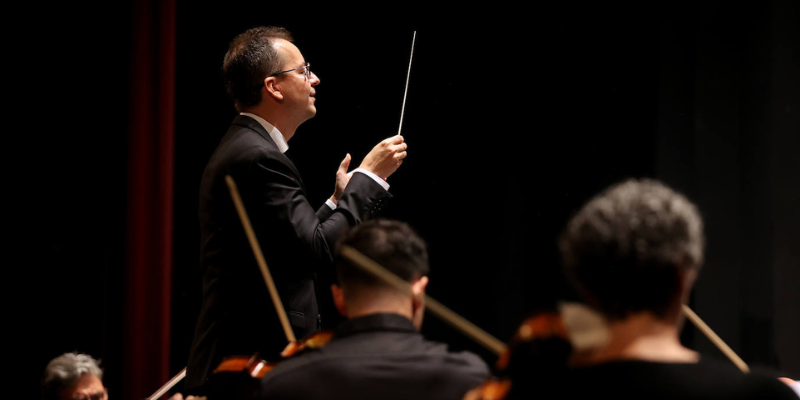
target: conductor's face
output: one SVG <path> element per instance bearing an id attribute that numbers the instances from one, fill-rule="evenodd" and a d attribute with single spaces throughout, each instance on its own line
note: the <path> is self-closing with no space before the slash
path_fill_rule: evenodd
<path id="1" fill-rule="evenodd" d="M 275 39 L 275 47 L 284 61 L 281 71 L 275 75 L 277 85 L 283 98 L 282 103 L 289 114 L 299 124 L 313 117 L 316 113 L 315 102 L 315 86 L 321 83 L 319 79 L 310 69 L 298 48 L 290 42 L 282 39 Z"/>

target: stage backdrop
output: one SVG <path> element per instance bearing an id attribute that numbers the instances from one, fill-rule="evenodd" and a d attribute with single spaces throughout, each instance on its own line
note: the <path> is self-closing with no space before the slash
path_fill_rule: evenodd
<path id="1" fill-rule="evenodd" d="M 348 151 L 356 165 L 376 142 L 397 133 L 413 32 L 417 34 L 402 131 L 409 145 L 409 158 L 389 180 L 394 198 L 383 215 L 409 222 L 429 242 L 432 266 L 430 295 L 504 341 L 526 315 L 573 295 L 560 276 L 555 238 L 572 213 L 600 189 L 629 177 L 655 177 L 682 191 L 698 204 L 706 222 L 708 241 L 706 262 L 690 305 L 751 367 L 775 370 L 800 379 L 798 299 L 800 226 L 797 157 L 800 110 L 798 4 L 790 0 L 774 0 L 744 7 L 721 1 L 650 3 L 647 7 L 537 3 L 529 14 L 509 9 L 383 5 L 377 9 L 315 8 L 307 5 L 254 2 L 177 2 L 173 14 L 154 5 L 147 17 L 137 20 L 133 2 L 50 8 L 32 37 L 22 34 L 13 49 L 23 77 L 12 80 L 24 106 L 13 118 L 25 123 L 12 131 L 12 201 L 14 276 L 32 287 L 21 307 L 12 307 L 26 327 L 50 334 L 45 342 L 25 333 L 18 341 L 36 353 L 24 367 L 27 391 L 34 391 L 47 361 L 65 351 L 85 351 L 103 360 L 107 385 L 115 399 L 154 391 L 158 387 L 134 388 L 129 349 L 136 345 L 130 325 L 149 324 L 144 359 L 158 361 L 149 368 L 164 380 L 184 367 L 200 302 L 199 240 L 196 197 L 203 168 L 235 113 L 221 83 L 220 66 L 229 41 L 245 29 L 260 25 L 283 25 L 293 32 L 298 46 L 322 82 L 317 88 L 317 116 L 303 125 L 289 144 L 315 206 L 331 195 L 336 167 Z M 495 357 L 430 314 L 422 328 L 426 336 L 477 352 L 492 364 Z M 147 208 L 137 200 L 142 187 L 129 182 L 129 169 L 138 167 L 159 171 L 151 175 L 170 187 L 148 186 Z M 158 304 L 149 303 L 143 285 L 130 282 L 143 265 L 157 278 Z M 711 357 L 724 356 L 689 325 L 682 334 L 686 344 Z M 137 214 L 154 236 L 139 236 L 147 248 L 130 247 Z M 155 317 L 137 322 L 125 310 L 157 309 L 170 325 Z M 146 132 L 154 142 L 132 152 L 131 140 Z M 138 84 L 157 94 L 148 104 L 137 102 Z M 152 164 L 134 162 L 141 153 L 153 155 Z M 134 49 L 145 42 L 149 61 Z M 128 296 L 133 284 L 141 297 Z"/>

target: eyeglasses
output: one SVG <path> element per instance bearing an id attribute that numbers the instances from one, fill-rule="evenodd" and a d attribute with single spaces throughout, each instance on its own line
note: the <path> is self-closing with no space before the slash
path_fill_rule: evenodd
<path id="1" fill-rule="evenodd" d="M 308 80 L 310 77 L 310 63 L 306 63 L 303 67 L 300 67 L 286 70 L 277 72 L 269 76 L 276 76 L 284 73 L 293 71 L 299 69 L 303 68 L 303 73 Z"/>
<path id="2" fill-rule="evenodd" d="M 71 398 L 70 400 L 108 400 L 108 391 L 109 390 L 105 389 L 102 391 L 98 392 L 88 395 L 83 395 L 85 396 Z"/>

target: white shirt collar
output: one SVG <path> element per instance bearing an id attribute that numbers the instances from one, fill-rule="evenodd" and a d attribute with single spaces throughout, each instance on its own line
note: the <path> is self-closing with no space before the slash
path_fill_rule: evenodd
<path id="1" fill-rule="evenodd" d="M 252 118 L 259 122 L 265 129 L 276 144 L 280 152 L 284 153 L 288 150 L 288 146 L 287 142 L 280 131 L 275 127 L 267 121 L 259 116 L 252 113 L 245 112 L 241 112 L 240 115 L 244 115 Z"/>

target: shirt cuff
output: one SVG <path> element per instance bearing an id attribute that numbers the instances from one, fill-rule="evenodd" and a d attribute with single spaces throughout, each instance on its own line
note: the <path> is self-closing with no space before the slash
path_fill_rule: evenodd
<path id="1" fill-rule="evenodd" d="M 382 186 L 385 190 L 389 191 L 389 184 L 383 179 L 379 177 L 375 174 L 371 172 L 364 169 L 358 168 L 353 171 L 354 172 L 360 172 L 365 174 L 370 177 Z"/>
<path id="2" fill-rule="evenodd" d="M 800 381 L 797 382 L 791 385 L 791 387 L 800 397 Z"/>
<path id="3" fill-rule="evenodd" d="M 329 199 L 327 199 L 325 204 L 329 206 L 332 210 L 334 210 L 338 207 L 337 206 L 334 202 Z"/>

